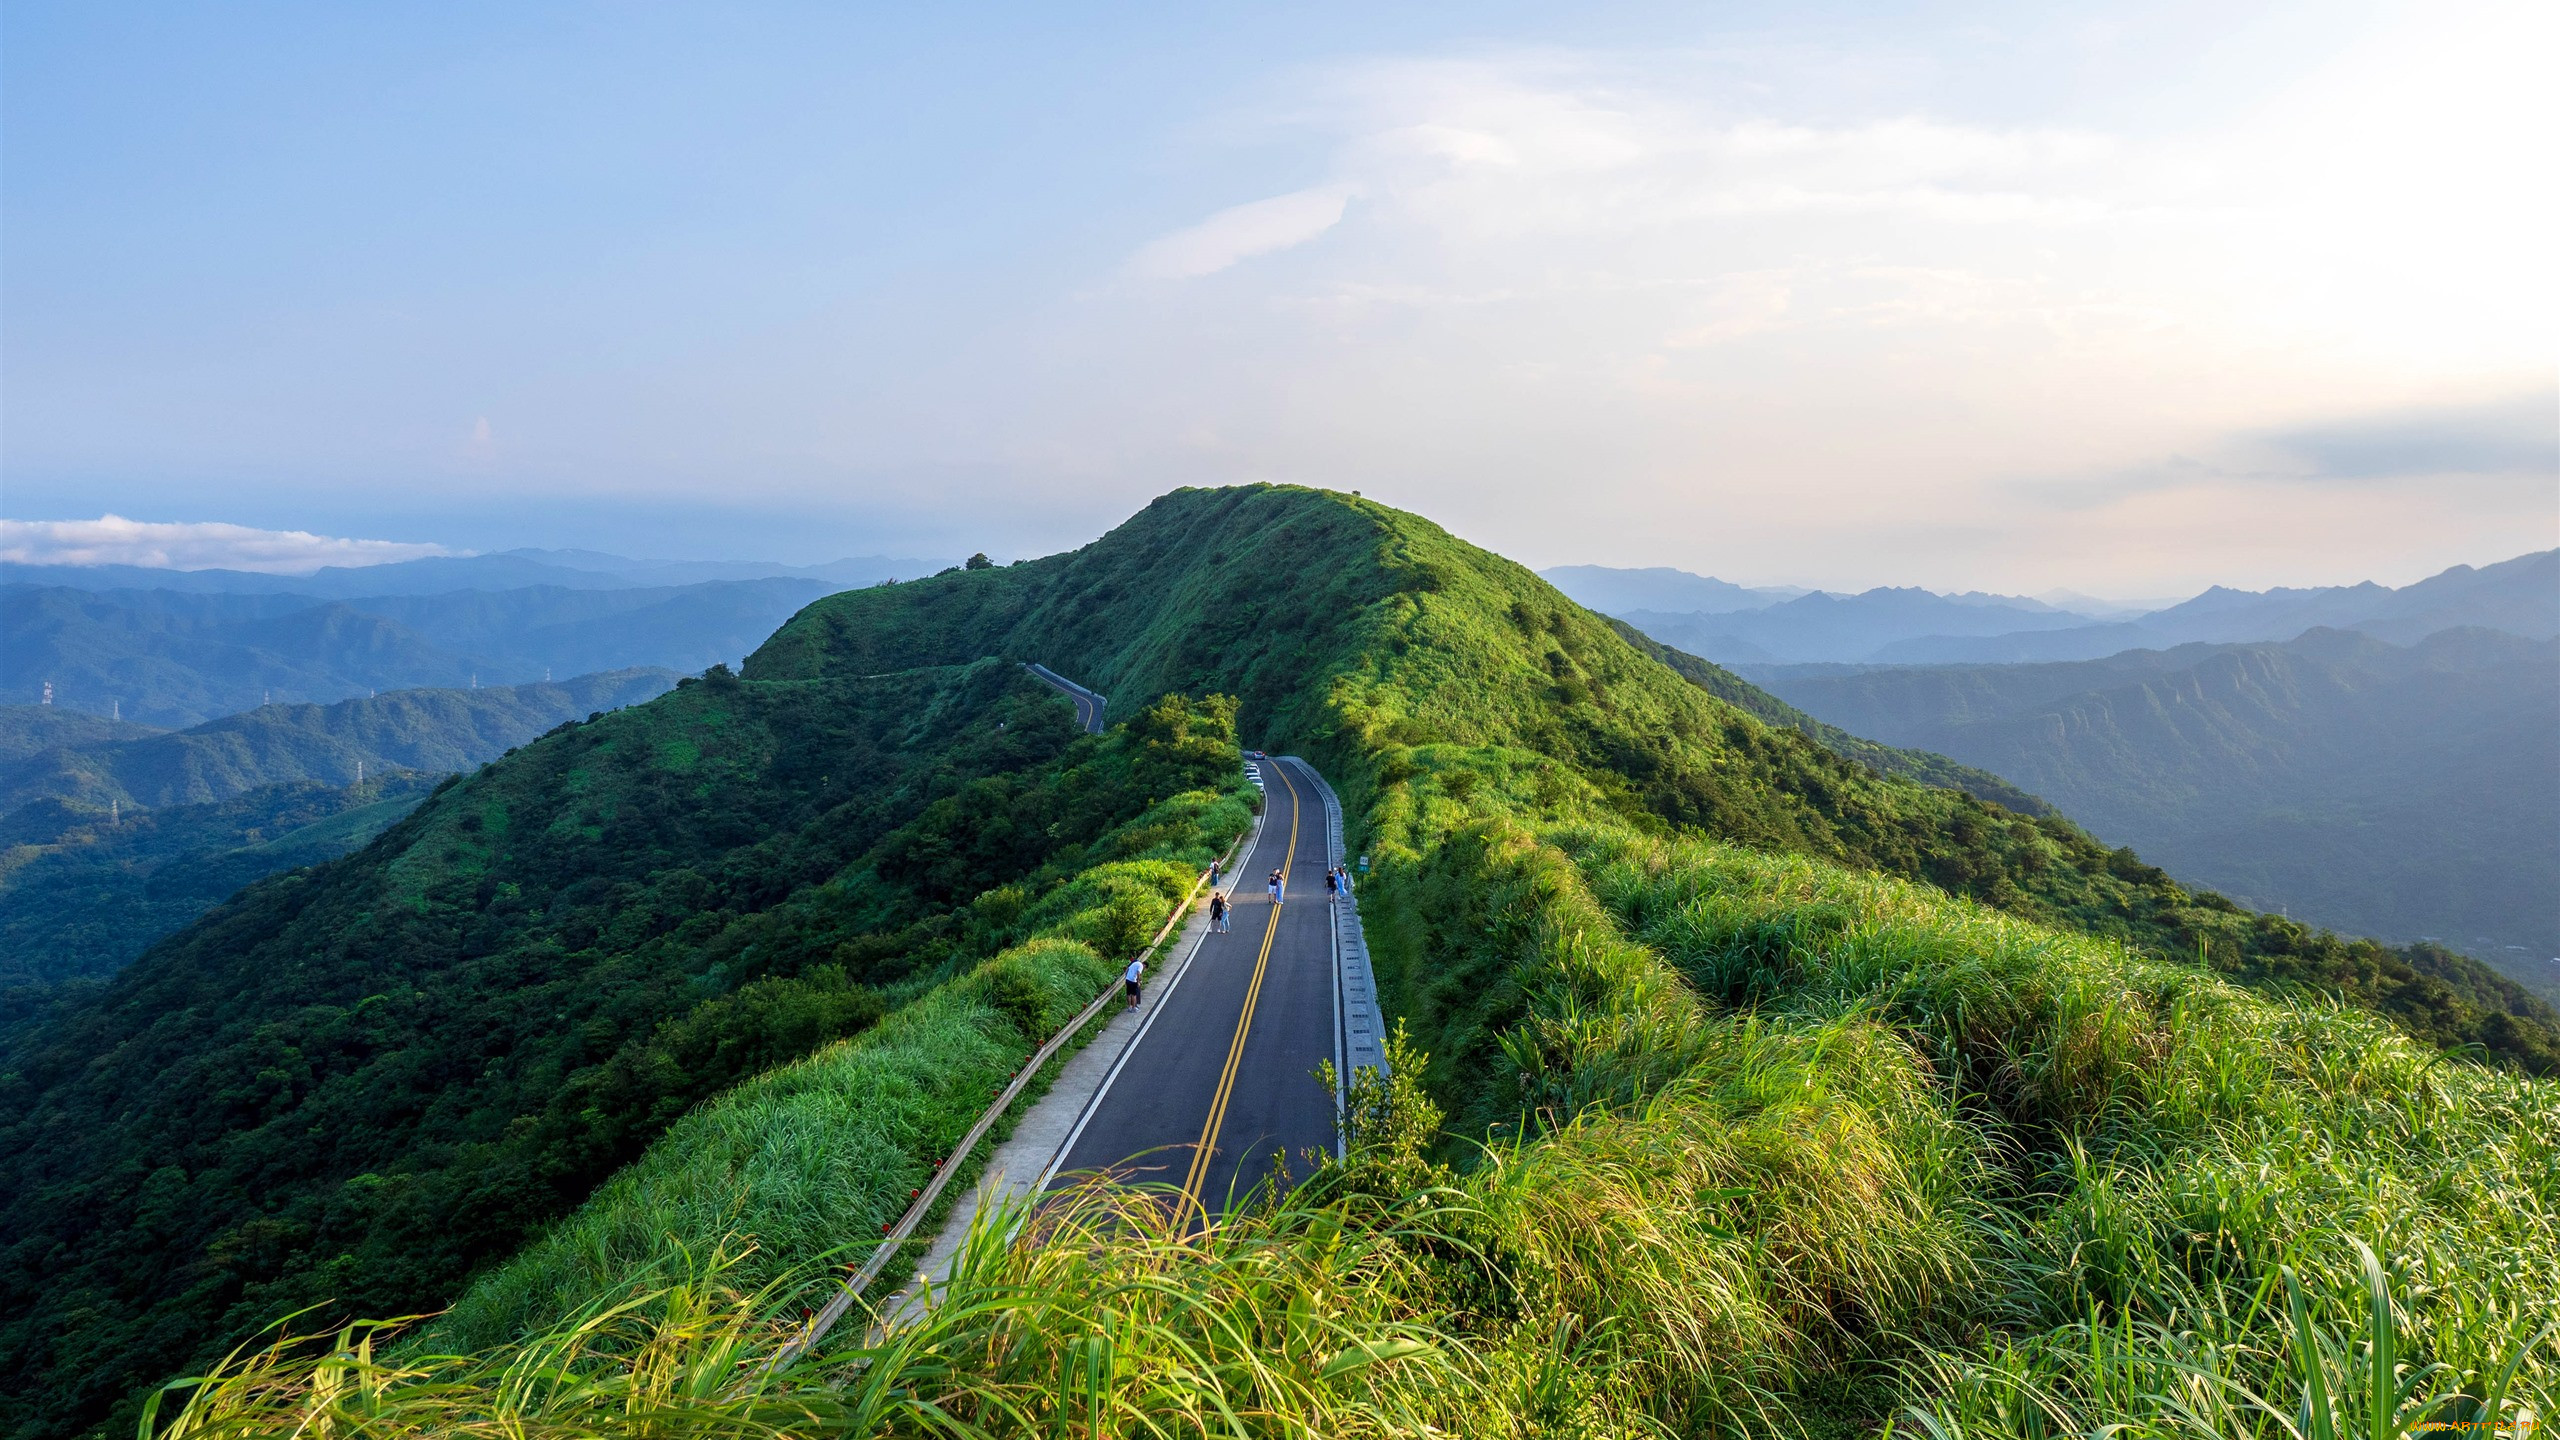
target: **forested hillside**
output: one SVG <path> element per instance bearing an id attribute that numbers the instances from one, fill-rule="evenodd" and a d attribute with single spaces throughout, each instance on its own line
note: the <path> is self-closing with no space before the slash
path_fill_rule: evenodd
<path id="1" fill-rule="evenodd" d="M 20 1413 L 38 1434 L 97 1414 L 204 1348 L 294 1304 L 329 1296 L 377 1314 L 451 1300 L 462 1274 L 572 1203 L 686 1104 L 787 1056 L 789 1046 L 671 1041 L 608 1063 L 690 1004 L 874 993 L 886 1004 L 989 947 L 1018 965 L 1026 1022 L 989 1044 L 973 995 L 714 1098 L 561 1228 L 484 1275 L 455 1324 L 502 1347 L 483 1360 L 385 1378 L 375 1415 L 413 1404 L 418 1427 L 552 1406 L 560 1415 L 627 1414 L 646 1385 L 653 1424 L 832 1416 L 854 1434 L 923 1422 L 922 1406 L 1004 1432 L 1201 1431 L 1223 1404 L 1312 1433 L 1641 1434 L 1766 1424 L 1875 1429 L 1908 1397 L 1983 1433 L 2024 1433 L 1995 1387 L 2004 1373 L 2049 1377 L 2074 1407 L 2116 1343 L 2137 1364 L 2160 1351 L 2146 1325 L 2175 1322 L 2215 1346 L 2211 1361 L 2254 1385 L 2282 1346 L 2262 1303 L 2288 1256 L 2326 1273 L 2366 1209 L 2305 1147 L 2392 1144 L 2371 1184 L 2388 1193 L 2455 1196 L 2405 1230 L 2430 1267 L 2461 1254 L 2507 1257 L 2477 1272 L 2498 1308 L 2439 1349 L 2466 1367 L 2530 1331 L 2526 1297 L 2550 1295 L 2551 1084 L 2431 1046 L 2478 1044 L 2496 1065 L 2547 1071 L 2560 1061 L 2550 1012 L 2459 957 L 2408 957 L 2194 894 L 2069 825 L 1874 770 L 1769 724 L 1632 645 L 1522 569 L 1413 517 L 1348 495 L 1266 486 L 1175 492 L 1082 551 L 828 598 L 727 675 L 537 743 L 424 806 L 367 851 L 240 899 L 142 960 L 95 1005 L 7 1059 L 10 1391 L 42 1397 Z M 770 1370 L 753 1358 L 783 1313 L 748 1292 L 823 1265 L 841 1240 L 875 1231 L 924 1157 L 876 1126 L 847 1173 L 821 1125 L 851 1129 L 874 1099 L 928 1089 L 939 1072 L 982 1095 L 1059 1003 L 1107 973 L 1108 929 L 1063 947 L 1005 890 L 1063 827 L 1125 817 L 1187 845 L 1210 834 L 1195 818 L 1147 819 L 1172 785 L 1210 785 L 1230 720 L 1248 743 L 1310 754 L 1332 777 L 1376 866 L 1366 905 L 1383 988 L 1433 1053 L 1360 1102 L 1359 1160 L 1277 1209 L 1194 1243 L 1150 1227 L 1150 1209 L 1067 1216 L 967 1274 L 911 1345 Z M 577 1387 L 497 1390 L 581 1305 L 625 1302 L 642 1347 L 596 1352 Z M 1114 735 L 1076 739 L 1057 699 L 982 657 L 1037 658 L 1113 697 Z M 222 1391 L 205 1406 L 333 1405 L 279 1358 L 281 1384 Z M 2056 1412 L 2074 1431 L 2124 1418 L 2101 1389 L 2079 1410 Z M 1433 1168 L 1436 1099 L 1468 1176 Z M 2320 1279 L 2312 1304 L 2328 1324 L 2349 1291 Z M 1168 694 L 1239 697 L 1235 710 L 1157 703 Z M 2390 1023 L 2298 998 L 2305 990 L 2379 1010 Z"/>
<path id="2" fill-rule="evenodd" d="M 101 735 L 12 757 L 0 779 L 0 824 L 12 838 L 34 838 L 42 832 L 33 808 L 75 824 L 108 811 L 111 802 L 127 810 L 207 803 L 263 786 L 298 781 L 344 786 L 358 780 L 358 766 L 446 773 L 472 768 L 568 720 L 644 701 L 669 689 L 678 677 L 669 671 L 627 670 L 517 686 L 399 691 L 327 705 L 267 705 L 178 732 Z M 42 707 L 12 707 L 12 720 Z"/>
<path id="3" fill-rule="evenodd" d="M 2284 645 L 2182 647 L 2068 664 L 1762 672 L 1770 686 L 1826 720 L 1888 743 L 1938 750 L 2037 791 L 2109 841 L 2130 845 L 2175 874 L 2326 926 L 2403 942 L 2431 936 L 2485 958 L 2547 994 L 2560 995 L 2560 907 L 2552 904 L 2551 881 L 2560 865 L 2560 644 L 2480 630 L 2448 630 L 2405 648 L 2351 632 L 2318 629 Z"/>
<path id="4" fill-rule="evenodd" d="M 161 728 L 86 714 L 63 707 L 36 705 L 0 705 L 0 764 L 14 765 L 40 752 L 57 747 L 80 747 L 121 740 L 145 738 L 162 732 Z"/>
<path id="5" fill-rule="evenodd" d="M 22 988 L 113 974 L 154 943 L 261 877 L 340 856 L 362 846 L 415 806 L 442 776 L 378 771 L 361 785 L 333 786 L 305 781 L 264 785 L 223 801 L 123 813 L 112 825 L 105 817 L 34 807 L 39 813 L 10 817 L 45 838 L 41 843 L 11 843 L 0 854 L 0 1019 L 9 1019 L 32 998 Z"/>

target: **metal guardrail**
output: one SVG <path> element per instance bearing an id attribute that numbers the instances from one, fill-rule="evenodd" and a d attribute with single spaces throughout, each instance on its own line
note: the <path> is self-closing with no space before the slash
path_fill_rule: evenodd
<path id="1" fill-rule="evenodd" d="M 1333 908 L 1335 962 L 1337 1150 L 1343 1147 L 1340 1123 L 1350 1081 L 1359 1069 L 1373 1069 L 1385 1077 L 1390 1069 L 1383 1046 L 1386 1035 L 1357 902 L 1355 890 L 1337 896 Z M 1286 757 L 1310 780 L 1322 799 L 1326 815 L 1328 851 L 1332 864 L 1348 869 L 1342 808 L 1332 788 L 1312 766 L 1297 756 Z"/>
<path id="2" fill-rule="evenodd" d="M 1046 683 L 1065 692 L 1076 702 L 1079 715 L 1088 733 L 1099 734 L 1105 729 L 1104 716 L 1107 705 L 1106 697 L 1060 675 L 1038 662 L 1024 662 L 1022 667 Z"/>

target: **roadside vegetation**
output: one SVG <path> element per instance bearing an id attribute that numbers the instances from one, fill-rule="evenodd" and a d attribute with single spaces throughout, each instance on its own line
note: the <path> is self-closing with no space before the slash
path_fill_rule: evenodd
<path id="1" fill-rule="evenodd" d="M 949 792 L 935 843 L 866 842 L 866 875 L 954 901 L 900 956 L 946 941 L 929 995 L 853 1039 L 710 1099 L 436 1327 L 401 1343 L 322 1321 L 162 1403 L 187 1434 L 1700 1435 L 2172 1435 L 2394 1440 L 2422 1422 L 2511 1420 L 2551 1404 L 2560 1283 L 2560 1043 L 2549 1010 L 2452 963 L 2443 972 L 2192 892 L 2068 825 L 1888 773 L 1734 707 L 1512 566 L 1409 516 L 1345 496 L 1252 486 L 1169 496 L 1083 552 L 829 598 L 787 625 L 733 683 L 749 694 L 817 693 L 986 655 L 1037 657 L 1129 704 L 1101 746 L 1207 745 L 1214 707 L 1175 727 L 1155 695 L 1233 693 L 1246 743 L 1309 754 L 1344 797 L 1384 999 L 1407 1028 L 1393 1084 L 1361 1087 L 1353 1158 L 1195 1238 L 1167 1227 L 1147 1194 L 1096 1186 L 1016 1232 L 994 1216 L 926 1316 L 776 1369 L 763 1364 L 903 1190 L 897 1116 L 959 1122 L 1079 984 L 1094 937 L 1028 899 L 998 945 L 955 959 L 1000 864 L 966 847 L 1021 829 Z M 989 976 L 1011 965 L 1036 1001 L 1005 1021 Z M 759 946 L 801 932 L 780 901 L 752 922 Z M 831 1151 L 878 1147 L 876 1176 L 830 1170 Z M 1131 835 L 1175 789 L 1135 783 Z"/>

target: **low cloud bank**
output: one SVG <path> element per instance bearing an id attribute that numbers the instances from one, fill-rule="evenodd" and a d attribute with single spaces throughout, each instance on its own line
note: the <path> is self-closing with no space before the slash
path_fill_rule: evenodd
<path id="1" fill-rule="evenodd" d="M 457 553 L 439 545 L 324 536 L 302 531 L 267 530 L 219 522 L 147 522 L 108 514 L 93 520 L 0 520 L 0 563 L 27 565 L 125 565 L 174 570 L 227 569 L 284 575 L 305 575 L 327 566 L 360 567 Z"/>

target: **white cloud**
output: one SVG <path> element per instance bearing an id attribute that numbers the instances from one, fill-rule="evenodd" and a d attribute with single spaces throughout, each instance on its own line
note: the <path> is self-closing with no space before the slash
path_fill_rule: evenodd
<path id="1" fill-rule="evenodd" d="M 0 519 L 0 563 L 31 565 L 124 565 L 175 570 L 228 569 L 287 575 L 307 574 L 324 566 L 358 567 L 455 553 L 440 545 L 320 536 L 309 532 L 268 530 L 217 522 L 139 522 L 110 514 L 91 521 L 28 521 Z"/>
<path id="2" fill-rule="evenodd" d="M 1129 264 L 1134 273 L 1151 278 L 1170 279 L 1196 278 L 1229 268 L 1243 260 L 1300 245 L 1335 227 L 1342 218 L 1351 193 L 1345 188 L 1326 187 L 1284 194 L 1222 210 L 1196 225 L 1155 240 L 1138 251 Z"/>

